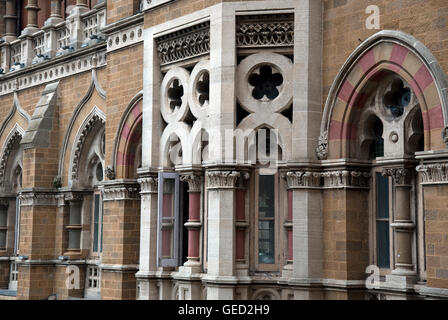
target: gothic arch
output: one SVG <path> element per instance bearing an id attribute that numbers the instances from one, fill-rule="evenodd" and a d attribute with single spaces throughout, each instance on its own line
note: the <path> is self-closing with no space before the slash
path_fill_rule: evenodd
<path id="1" fill-rule="evenodd" d="M 384 75 L 391 72 L 397 74 L 409 84 L 417 98 L 421 109 L 423 119 L 425 140 L 425 150 L 438 150 L 446 148 L 442 137 L 448 124 L 448 86 L 443 71 L 434 57 L 426 47 L 413 37 L 402 32 L 385 30 L 374 35 L 361 44 L 352 54 L 343 66 L 331 87 L 325 107 L 321 125 L 321 134 L 317 151 L 319 159 L 334 158 L 349 158 L 351 154 L 351 143 L 355 138 L 359 129 L 354 114 L 360 110 L 366 101 L 367 95 L 365 90 L 379 82 Z"/>
<path id="2" fill-rule="evenodd" d="M 26 131 L 16 123 L 6 138 L 1 150 L 0 171 L 0 187 L 5 188 L 9 187 L 8 183 L 11 182 L 11 178 L 14 174 L 15 170 L 19 165 L 21 169 L 22 167 L 21 153 L 20 142 L 23 137 Z M 14 163 L 10 163 L 12 159 Z"/>
<path id="3" fill-rule="evenodd" d="M 135 151 L 138 150 L 139 143 L 141 143 L 142 137 L 142 119 L 143 97 L 142 92 L 139 92 L 132 100 L 128 106 L 120 122 L 116 136 L 113 155 L 113 160 L 116 177 L 116 179 L 127 178 L 132 178 L 136 168 L 134 168 L 135 158 L 138 156 Z"/>
<path id="4" fill-rule="evenodd" d="M 90 85 L 87 91 L 76 107 L 71 118 L 65 133 L 59 155 L 58 176 L 62 178 L 63 186 L 69 181 L 63 179 L 69 178 L 71 174 L 66 168 L 71 167 L 71 158 L 67 159 L 66 155 L 70 154 L 69 146 L 75 144 L 75 138 L 76 130 L 83 127 L 82 121 L 90 116 L 96 107 L 101 118 L 105 119 L 104 112 L 97 107 L 106 101 L 106 93 L 100 84 L 97 77 L 95 68 L 92 72 L 92 76 Z M 96 105 L 94 101 L 98 102 Z"/>
<path id="5" fill-rule="evenodd" d="M 92 131 L 97 130 L 104 130 L 105 128 L 106 116 L 99 108 L 95 106 L 80 127 L 77 133 L 71 150 L 69 175 L 68 178 L 69 186 L 71 186 L 75 180 L 78 180 L 79 175 L 79 171 L 82 167 L 81 158 L 87 147 L 86 141 Z"/>

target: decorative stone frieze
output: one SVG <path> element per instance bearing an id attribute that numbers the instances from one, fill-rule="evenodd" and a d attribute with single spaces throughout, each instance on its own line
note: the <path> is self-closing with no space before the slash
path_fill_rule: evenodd
<path id="1" fill-rule="evenodd" d="M 180 30 L 160 37 L 156 39 L 157 46 L 157 50 L 159 54 L 160 64 L 162 66 L 207 54 L 210 52 L 210 22 L 205 22 L 197 25 Z"/>
<path id="2" fill-rule="evenodd" d="M 58 205 L 58 202 L 57 195 L 53 193 L 38 193 L 32 192 L 30 193 L 26 192 L 28 193 L 24 193 L 20 194 L 21 206 L 54 206 Z"/>
<path id="3" fill-rule="evenodd" d="M 189 187 L 188 193 L 189 192 L 201 192 L 201 189 L 203 178 L 202 176 L 194 174 L 188 174 L 186 175 L 181 175 L 180 180 L 183 182 L 187 182 Z"/>
<path id="4" fill-rule="evenodd" d="M 143 31 L 144 27 L 142 23 L 138 25 L 134 26 L 124 29 L 122 29 L 109 35 L 107 41 L 107 51 L 110 52 L 142 42 L 143 42 Z"/>
<path id="5" fill-rule="evenodd" d="M 322 174 L 317 172 L 305 171 L 290 171 L 283 175 L 283 178 L 286 180 L 288 189 L 300 188 L 307 187 L 321 187 L 321 178 Z"/>
<path id="6" fill-rule="evenodd" d="M 103 201 L 107 201 L 122 200 L 131 199 L 129 200 L 139 199 L 139 190 L 140 189 L 135 186 L 125 185 L 115 185 L 111 186 L 105 186 L 104 190 L 103 191 Z"/>
<path id="7" fill-rule="evenodd" d="M 44 67 L 32 66 L 23 71 L 18 71 L 13 74 L 9 73 L 4 76 L 0 75 L 0 96 L 12 93 L 12 92 L 40 85 L 88 71 L 95 68 L 101 67 L 106 65 L 106 50 L 97 47 L 96 50 L 82 56 L 73 57 L 73 55 L 55 58 L 53 64 Z"/>
<path id="8" fill-rule="evenodd" d="M 318 146 L 316 149 L 316 153 L 319 160 L 326 160 L 328 155 L 328 131 L 325 131 L 321 133 L 321 134 L 318 141 Z"/>
<path id="9" fill-rule="evenodd" d="M 405 168 L 384 168 L 382 171 L 382 175 L 385 176 L 391 176 L 396 184 L 399 185 L 410 184 L 411 175 L 411 171 L 409 169 Z"/>
<path id="10" fill-rule="evenodd" d="M 366 171 L 335 170 L 337 171 L 327 171 L 322 173 L 324 180 L 324 188 L 342 188 L 346 187 L 363 188 L 369 188 L 369 178 L 371 177 L 371 173 Z"/>
<path id="11" fill-rule="evenodd" d="M 158 178 L 155 176 L 151 176 L 147 177 L 144 177 L 140 178 L 137 180 L 140 185 L 140 190 L 141 188 L 140 194 L 157 193 L 158 191 Z"/>
<path id="12" fill-rule="evenodd" d="M 420 173 L 421 179 L 422 184 L 443 184 L 448 183 L 448 163 L 433 163 L 435 164 L 430 164 L 417 166 L 416 171 Z"/>
<path id="13" fill-rule="evenodd" d="M 253 15 L 240 17 L 237 22 L 236 41 L 237 48 L 246 48 L 275 47 L 294 46 L 294 16 L 291 14 L 272 14 L 270 15 Z"/>
<path id="14" fill-rule="evenodd" d="M 240 176 L 240 173 L 235 171 L 209 171 L 206 173 L 208 180 L 208 189 L 228 189 L 235 188 L 236 186 L 237 181 Z"/>

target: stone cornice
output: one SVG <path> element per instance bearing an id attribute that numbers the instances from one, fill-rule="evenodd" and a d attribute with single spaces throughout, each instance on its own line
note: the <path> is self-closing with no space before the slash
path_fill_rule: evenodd
<path id="1" fill-rule="evenodd" d="M 9 72 L 4 75 L 0 75 L 0 96 L 12 93 L 13 91 L 21 90 L 48 83 L 96 68 L 105 66 L 107 62 L 106 57 L 106 43 L 102 42 L 97 45 L 87 47 L 52 59 L 48 61 L 26 67 L 17 71 Z"/>
<path id="2" fill-rule="evenodd" d="M 20 198 L 21 202 L 21 206 L 57 206 L 58 204 L 58 200 L 57 195 L 56 193 L 48 192 L 34 192 L 36 191 L 26 192 L 22 191 Z"/>
<path id="3" fill-rule="evenodd" d="M 438 163 L 426 164 L 417 166 L 416 171 L 420 173 L 421 181 L 422 184 L 448 184 L 448 162 L 443 163 Z"/>

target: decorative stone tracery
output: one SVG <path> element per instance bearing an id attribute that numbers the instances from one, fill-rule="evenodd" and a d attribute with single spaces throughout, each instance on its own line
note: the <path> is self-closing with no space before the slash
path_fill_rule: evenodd
<path id="1" fill-rule="evenodd" d="M 9 156 L 12 150 L 16 147 L 17 147 L 21 140 L 23 135 L 18 131 L 14 131 L 14 132 L 10 137 L 4 148 L 1 160 L 0 161 L 0 186 L 3 186 L 5 182 L 5 176 L 6 172 L 5 172 L 8 161 Z"/>
<path id="2" fill-rule="evenodd" d="M 156 39 L 158 53 L 159 51 L 160 65 L 163 66 L 172 63 L 208 54 L 210 50 L 210 22 L 206 22 L 160 37 Z"/>

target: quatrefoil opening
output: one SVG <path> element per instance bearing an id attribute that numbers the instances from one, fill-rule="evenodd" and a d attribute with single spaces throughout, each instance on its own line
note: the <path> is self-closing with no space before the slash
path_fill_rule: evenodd
<path id="1" fill-rule="evenodd" d="M 410 104 L 411 100 L 411 89 L 404 87 L 403 81 L 399 80 L 395 80 L 392 84 L 390 89 L 384 96 L 383 101 L 386 108 L 390 111 L 394 118 L 398 118 L 402 116 L 406 107 Z"/>

